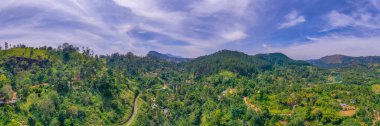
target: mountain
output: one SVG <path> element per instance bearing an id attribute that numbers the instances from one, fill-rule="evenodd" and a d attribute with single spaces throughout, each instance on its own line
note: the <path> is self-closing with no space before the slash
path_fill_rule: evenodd
<path id="1" fill-rule="evenodd" d="M 308 65 L 308 63 L 303 61 L 296 61 L 291 59 L 285 55 L 280 53 L 261 54 L 253 55 L 249 55 L 241 52 L 228 50 L 222 50 L 215 53 L 209 55 L 203 56 L 197 58 L 192 60 L 186 64 L 187 68 L 196 73 L 201 74 L 210 74 L 218 72 L 222 70 L 226 70 L 239 73 L 242 75 L 249 75 L 259 71 L 268 70 L 278 66 L 291 65 Z"/>
<path id="2" fill-rule="evenodd" d="M 168 54 L 164 54 L 154 51 L 150 51 L 147 55 L 147 57 L 150 57 L 159 59 L 168 61 L 178 63 L 185 62 L 190 60 L 189 58 L 185 58 L 178 56 L 177 56 L 170 54 L 166 53 Z"/>
<path id="3" fill-rule="evenodd" d="M 342 55 L 332 55 L 330 56 L 326 56 L 319 59 L 313 60 L 308 60 L 307 62 L 319 67 L 328 69 L 331 68 L 345 67 L 355 65 L 362 65 L 379 64 L 380 62 L 380 56 L 374 56 L 358 57 L 354 57 Z"/>
<path id="4" fill-rule="evenodd" d="M 310 64 L 304 61 L 294 60 L 290 58 L 284 54 L 280 53 L 270 53 L 266 54 L 258 54 L 254 56 L 260 59 L 264 60 L 271 63 L 273 65 L 277 65 L 278 67 L 278 65 L 282 66 L 287 65 L 308 65 Z"/>
<path id="5" fill-rule="evenodd" d="M 196 73 L 202 75 L 206 74 L 207 75 L 214 73 L 216 73 L 222 70 L 226 70 L 240 73 L 244 75 L 247 75 L 257 71 L 259 69 L 269 68 L 270 67 L 270 63 L 252 56 L 242 53 L 242 52 L 226 50 L 222 50 L 215 53 L 208 55 L 199 57 L 190 61 L 186 65 L 187 68 Z"/>

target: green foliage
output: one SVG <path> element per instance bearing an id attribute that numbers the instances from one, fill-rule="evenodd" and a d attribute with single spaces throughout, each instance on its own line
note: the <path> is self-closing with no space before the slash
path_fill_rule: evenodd
<path id="1" fill-rule="evenodd" d="M 4 86 L 0 89 L 0 93 L 6 101 L 11 99 L 12 97 L 13 91 L 11 86 L 10 85 L 6 85 Z"/>
<path id="2" fill-rule="evenodd" d="M 342 126 L 361 126 L 361 125 L 360 121 L 358 121 L 355 119 L 347 119 L 343 121 L 341 125 Z"/>
<path id="3" fill-rule="evenodd" d="M 16 125 L 21 123 L 27 125 L 125 125 L 130 117 L 135 117 L 129 122 L 133 125 L 286 125 L 294 126 L 311 125 L 356 125 L 361 123 L 378 125 L 375 119 L 380 109 L 380 98 L 378 94 L 379 74 L 379 66 L 373 65 L 363 65 L 324 70 L 310 65 L 303 61 L 295 61 L 280 53 L 251 55 L 233 51 L 223 50 L 211 55 L 200 57 L 186 62 L 176 63 L 149 56 L 145 57 L 139 57 L 132 54 L 115 54 L 104 56 L 95 56 L 91 50 L 84 48 L 80 49 L 66 43 L 56 49 L 51 47 L 31 48 L 21 46 L 14 48 L 0 51 L 0 92 L 7 102 L 0 106 L 0 125 Z M 350 116 L 340 115 L 345 110 L 344 105 L 353 106 L 356 110 L 354 114 Z M 16 92 L 16 103 L 8 103 Z M 134 107 L 138 109 L 137 113 L 133 113 Z M 137 104 L 133 103 L 136 97 Z"/>
<path id="4" fill-rule="evenodd" d="M 297 118 L 293 118 L 287 125 L 288 126 L 304 126 L 304 119 L 300 117 L 295 117 Z"/>
<path id="5" fill-rule="evenodd" d="M 234 51 L 223 50 L 214 54 L 197 58 L 193 60 L 186 64 L 186 67 L 190 70 L 197 73 L 197 75 L 208 75 L 219 72 L 219 71 L 224 70 L 240 73 L 242 75 L 247 75 L 258 72 L 261 69 L 267 69 L 271 67 L 269 63 L 256 57 L 250 56 L 243 53 Z"/>
<path id="6" fill-rule="evenodd" d="M 0 50 L 0 54 L 1 58 L 6 59 L 6 58 L 15 57 L 23 57 L 33 59 L 47 59 L 49 54 L 50 53 L 46 50 L 44 50 L 29 48 L 11 48 L 13 49 L 5 50 Z"/>

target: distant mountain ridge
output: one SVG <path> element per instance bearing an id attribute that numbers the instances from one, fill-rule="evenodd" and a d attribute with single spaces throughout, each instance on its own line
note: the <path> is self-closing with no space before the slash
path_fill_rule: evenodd
<path id="1" fill-rule="evenodd" d="M 225 50 L 221 50 L 212 54 L 198 57 L 193 59 L 189 58 L 185 58 L 167 53 L 166 54 L 155 51 L 150 51 L 147 55 L 147 57 L 150 57 L 171 62 L 180 63 L 186 62 L 187 67 L 194 69 L 198 69 L 197 71 L 201 73 L 208 71 L 213 71 L 217 68 L 221 68 L 234 69 L 240 71 L 244 71 L 247 73 L 251 73 L 255 69 L 266 68 L 264 69 L 270 68 L 275 66 L 298 65 L 313 65 L 321 68 L 328 69 L 333 68 L 346 67 L 356 65 L 361 65 L 380 64 L 380 56 L 365 56 L 357 57 L 342 55 L 337 54 L 323 57 L 319 59 L 307 60 L 304 61 L 294 60 L 290 58 L 284 54 L 280 53 L 273 53 L 263 54 L 249 55 L 242 52 L 237 51 Z M 207 66 L 215 66 L 215 69 L 208 70 L 204 69 Z M 242 68 L 250 68 L 250 69 L 244 70 L 238 67 L 237 66 L 245 66 Z"/>
<path id="2" fill-rule="evenodd" d="M 176 56 L 168 53 L 166 54 L 160 53 L 156 51 L 150 51 L 149 53 L 148 51 L 147 57 L 157 58 L 158 59 L 165 60 L 171 62 L 179 63 L 188 61 L 191 59 L 187 58 L 184 58 L 180 56 Z"/>
<path id="3" fill-rule="evenodd" d="M 366 56 L 356 57 L 341 55 L 333 55 L 329 56 L 326 56 L 319 59 L 312 60 L 308 60 L 309 63 L 319 67 L 328 69 L 331 68 L 345 67 L 355 65 L 365 65 L 376 64 L 380 64 L 380 56 Z"/>

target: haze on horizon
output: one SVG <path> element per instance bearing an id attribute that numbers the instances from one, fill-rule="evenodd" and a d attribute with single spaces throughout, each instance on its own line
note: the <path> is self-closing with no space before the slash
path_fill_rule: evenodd
<path id="1" fill-rule="evenodd" d="M 340 54 L 354 56 L 380 55 L 380 0 L 344 0 L 340 1 L 322 0 L 293 0 L 289 1 L 275 0 L 236 0 L 232 2 L 228 0 L 178 0 L 174 1 L 164 0 L 21 0 L 4 0 L 0 6 L 0 42 L 7 42 L 13 44 L 24 44 L 30 46 L 41 46 L 45 45 L 56 46 L 66 42 L 79 46 L 89 47 L 99 54 L 121 53 L 132 52 L 138 55 L 143 55 L 152 50 L 191 58 L 212 53 L 222 49 L 237 50 L 250 54 L 276 52 L 281 52 L 295 59 L 316 59 L 327 55 Z"/>

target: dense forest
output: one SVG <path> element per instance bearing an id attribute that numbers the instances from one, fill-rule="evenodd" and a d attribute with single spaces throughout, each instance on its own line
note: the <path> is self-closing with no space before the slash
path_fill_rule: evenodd
<path id="1" fill-rule="evenodd" d="M 364 125 L 373 126 L 380 126 L 380 64 L 371 62 L 337 67 L 322 68 L 303 61 L 294 60 L 280 53 L 249 55 L 237 51 L 223 50 L 204 56 L 192 59 L 182 59 L 177 56 L 174 62 L 170 57 L 160 58 L 158 51 L 144 57 L 137 56 L 132 53 L 123 54 L 97 55 L 89 48 L 77 47 L 66 43 L 56 48 L 45 46 L 36 48 L 23 45 L 10 45 L 6 42 L 4 47 L 0 51 L 0 125 L 14 126 L 27 125 L 34 126 L 63 125 L 67 126 L 86 125 L 202 125 L 206 126 L 223 125 L 260 125 L 278 126 L 282 125 L 297 126 L 329 125 L 358 126 Z"/>

